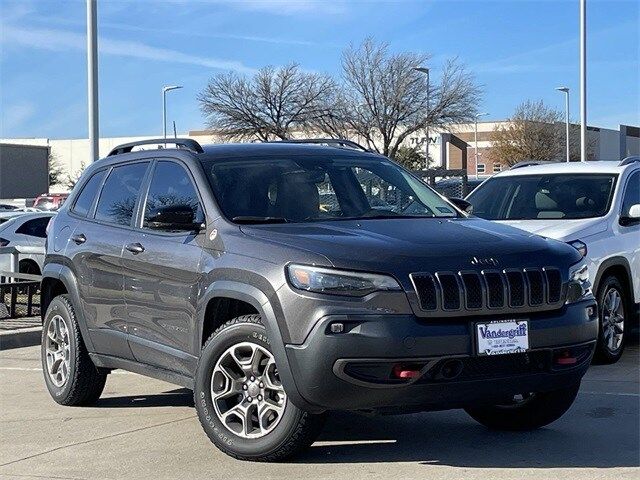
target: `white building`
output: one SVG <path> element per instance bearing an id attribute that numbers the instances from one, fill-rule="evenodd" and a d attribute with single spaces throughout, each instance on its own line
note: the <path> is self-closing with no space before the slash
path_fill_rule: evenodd
<path id="1" fill-rule="evenodd" d="M 0 143 L 49 146 L 53 157 L 69 176 L 76 178 L 89 161 L 89 139 L 13 138 L 15 139 L 0 139 Z M 595 147 L 594 158 L 616 160 L 632 154 L 640 155 L 640 128 L 621 125 L 619 130 L 589 127 L 589 135 L 593 140 Z M 491 136 L 496 127 L 505 122 L 478 122 L 478 175 L 490 175 L 506 167 L 496 163 L 490 158 Z M 450 168 L 461 168 L 462 151 L 448 144 L 443 156 L 440 132 L 430 130 L 430 140 L 429 155 L 434 161 L 432 165 Z M 452 133 L 468 143 L 467 153 L 468 163 L 467 168 L 470 173 L 475 173 L 475 143 L 474 124 L 458 125 L 452 128 Z M 140 136 L 136 137 L 123 137 L 101 138 L 99 144 L 99 156 L 104 157 L 117 145 L 134 141 L 158 138 L 153 136 Z M 203 144 L 222 142 L 212 131 L 192 131 L 185 135 L 178 135 L 183 138 L 191 138 Z M 416 134 L 407 139 L 406 145 L 410 147 L 424 148 L 425 134 Z M 60 185 L 50 187 L 52 192 L 66 191 L 67 187 Z M 443 157 L 446 165 L 441 165 Z M 295 135 L 300 138 L 305 135 Z"/>

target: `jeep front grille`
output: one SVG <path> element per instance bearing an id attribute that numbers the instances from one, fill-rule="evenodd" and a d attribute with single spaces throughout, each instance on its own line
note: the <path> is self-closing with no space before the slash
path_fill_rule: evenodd
<path id="1" fill-rule="evenodd" d="M 535 310 L 539 308 L 559 306 L 563 303 L 564 294 L 561 272 L 555 268 L 518 269 L 448 272 L 422 273 L 412 273 L 411 277 L 422 311 L 442 311 L 446 312 L 484 310 L 516 310 L 531 307 Z"/>

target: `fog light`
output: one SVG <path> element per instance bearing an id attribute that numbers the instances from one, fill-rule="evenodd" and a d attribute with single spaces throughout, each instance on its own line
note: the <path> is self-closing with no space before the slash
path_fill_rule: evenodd
<path id="1" fill-rule="evenodd" d="M 591 306 L 589 307 L 587 307 L 587 316 L 591 318 L 596 316 L 596 311 L 595 307 Z"/>
<path id="2" fill-rule="evenodd" d="M 330 329 L 331 333 L 336 333 L 336 334 L 344 332 L 344 324 L 342 323 L 333 323 L 330 325 Z"/>

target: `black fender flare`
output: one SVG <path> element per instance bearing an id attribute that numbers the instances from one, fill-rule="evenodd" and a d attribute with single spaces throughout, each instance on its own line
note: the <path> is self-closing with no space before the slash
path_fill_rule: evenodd
<path id="1" fill-rule="evenodd" d="M 300 395 L 293 375 L 275 313 L 267 295 L 255 286 L 235 281 L 219 280 L 209 285 L 201 299 L 198 318 L 197 338 L 193 340 L 197 346 L 202 345 L 203 328 L 205 319 L 206 305 L 213 299 L 220 297 L 231 298 L 245 302 L 253 306 L 261 316 L 274 354 L 278 362 L 278 371 L 283 385 L 292 402 L 301 409 L 309 411 L 318 411 L 318 408 L 311 405 Z"/>
<path id="2" fill-rule="evenodd" d="M 634 291 L 632 282 L 633 278 L 631 274 L 631 269 L 628 260 L 624 257 L 616 256 L 607 259 L 602 262 L 595 276 L 593 284 L 593 292 L 596 297 L 600 282 L 605 271 L 611 267 L 623 267 L 627 276 L 627 281 L 631 296 L 630 298 L 633 302 L 633 295 Z"/>
<path id="3" fill-rule="evenodd" d="M 75 314 L 86 347 L 89 352 L 93 353 L 95 352 L 85 319 L 81 305 L 77 282 L 75 275 L 71 269 L 67 266 L 53 263 L 48 263 L 43 267 L 42 277 L 43 281 L 47 278 L 53 278 L 62 282 L 75 308 Z"/>

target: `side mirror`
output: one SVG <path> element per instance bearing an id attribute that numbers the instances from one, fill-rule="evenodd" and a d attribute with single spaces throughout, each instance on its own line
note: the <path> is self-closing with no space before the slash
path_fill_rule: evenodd
<path id="1" fill-rule="evenodd" d="M 145 223 L 147 227 L 154 230 L 177 231 L 200 231 L 203 227 L 202 222 L 197 222 L 195 218 L 195 209 L 187 205 L 169 205 L 157 207 L 151 210 L 150 214 L 146 219 Z"/>
<path id="2" fill-rule="evenodd" d="M 461 198 L 453 197 L 447 199 L 459 209 L 469 214 L 473 214 L 473 207 L 471 203 Z"/>
<path id="3" fill-rule="evenodd" d="M 626 226 L 631 225 L 636 223 L 640 223 L 640 204 L 635 204 L 631 206 L 626 214 L 624 212 L 621 216 L 619 221 L 620 225 Z"/>

